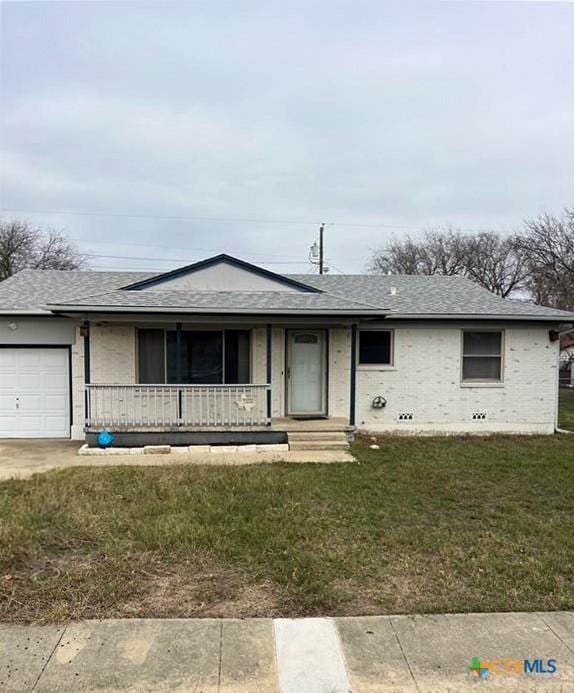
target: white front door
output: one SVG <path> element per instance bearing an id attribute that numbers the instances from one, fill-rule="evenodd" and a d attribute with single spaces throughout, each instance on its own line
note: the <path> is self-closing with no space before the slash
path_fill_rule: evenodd
<path id="1" fill-rule="evenodd" d="M 288 415 L 321 416 L 326 414 L 326 347 L 325 332 L 321 330 L 289 330 L 288 335 L 287 404 L 287 411 Z"/>
<path id="2" fill-rule="evenodd" d="M 0 353 L 0 437 L 33 438 L 53 438 L 70 436 L 70 391 L 68 367 L 68 350 L 64 348 L 1 348 Z"/>

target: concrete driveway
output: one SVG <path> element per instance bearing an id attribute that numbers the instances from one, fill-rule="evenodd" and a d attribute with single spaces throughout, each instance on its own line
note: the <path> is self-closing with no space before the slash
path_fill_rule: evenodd
<path id="1" fill-rule="evenodd" d="M 11 478 L 29 478 L 33 473 L 41 472 L 75 463 L 78 459 L 77 452 L 81 443 L 76 441 L 57 439 L 0 439 L 0 480 Z"/>

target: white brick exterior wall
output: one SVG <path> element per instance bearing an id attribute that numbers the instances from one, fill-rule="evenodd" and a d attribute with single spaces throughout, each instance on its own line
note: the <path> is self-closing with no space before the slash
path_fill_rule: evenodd
<path id="1" fill-rule="evenodd" d="M 356 426 L 374 432 L 435 433 L 478 432 L 553 433 L 556 410 L 558 342 L 549 342 L 548 327 L 514 327 L 509 323 L 505 329 L 504 350 L 504 383 L 494 386 L 461 385 L 461 326 L 404 325 L 385 323 L 385 328 L 394 327 L 394 364 L 390 367 L 358 366 L 356 377 Z M 136 383 L 136 329 L 124 326 L 92 326 L 90 338 L 91 354 L 91 379 L 93 383 Z M 330 416 L 348 418 L 350 405 L 350 328 L 337 327 L 329 329 L 328 366 L 328 412 Z M 285 416 L 285 328 L 273 327 L 272 339 L 272 415 Z M 73 436 L 81 438 L 84 418 L 84 376 L 83 343 L 78 327 L 76 341 L 72 348 Z M 257 326 L 252 333 L 252 383 L 266 383 L 266 328 Z M 372 409 L 371 402 L 376 395 L 384 396 L 388 403 L 383 410 Z M 399 421 L 399 413 L 413 413 L 413 420 Z M 486 419 L 472 420 L 474 412 L 486 413 Z"/>
<path id="2" fill-rule="evenodd" d="M 496 385 L 461 385 L 462 336 L 460 327 L 396 327 L 394 331 L 394 363 L 392 367 L 359 366 L 357 373 L 356 423 L 359 428 L 373 431 L 422 432 L 476 432 L 550 433 L 554 432 L 557 395 L 557 372 L 558 342 L 549 342 L 548 327 L 515 328 L 510 325 L 504 331 L 504 382 Z M 387 398 L 386 408 L 377 410 L 371 407 L 372 400 L 377 394 Z M 399 413 L 412 413 L 412 420 L 399 420 Z M 474 412 L 487 414 L 485 419 L 473 420 Z"/>
<path id="3" fill-rule="evenodd" d="M 252 361 L 251 372 L 251 379 L 254 384 L 263 384 L 267 382 L 266 363 L 266 327 L 259 327 L 252 330 L 251 357 Z"/>
<path id="4" fill-rule="evenodd" d="M 92 383 L 111 384 L 136 383 L 136 331 L 134 327 L 118 326 L 99 326 L 91 325 L 90 330 L 90 371 Z M 72 439 L 84 439 L 83 433 L 85 412 L 84 377 L 84 339 L 80 335 L 79 325 L 76 329 L 76 338 L 75 343 L 72 347 L 72 404 L 73 414 Z"/>
<path id="5" fill-rule="evenodd" d="M 90 332 L 91 383 L 111 384 L 136 383 L 136 331 L 135 327 L 117 326 L 91 326 Z"/>
<path id="6" fill-rule="evenodd" d="M 330 328 L 329 333 L 329 340 L 328 353 L 329 357 L 328 372 L 328 407 L 329 415 L 333 417 L 342 417 L 348 419 L 350 412 L 350 395 L 351 333 L 350 328 Z"/>
<path id="7" fill-rule="evenodd" d="M 80 335 L 80 326 L 75 327 L 75 342 L 72 346 L 71 351 L 72 385 L 72 414 L 73 420 L 71 430 L 71 435 L 72 439 L 80 440 L 84 439 L 85 402 L 84 395 L 84 350 L 83 339 Z"/>
<path id="8" fill-rule="evenodd" d="M 272 416 L 279 417 L 285 416 L 285 330 L 282 328 L 273 328 L 272 337 Z"/>

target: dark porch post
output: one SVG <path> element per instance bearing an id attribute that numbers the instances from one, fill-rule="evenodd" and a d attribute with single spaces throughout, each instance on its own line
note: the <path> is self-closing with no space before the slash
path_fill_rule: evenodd
<path id="1" fill-rule="evenodd" d="M 85 320 L 81 329 L 81 333 L 83 336 L 84 362 L 84 381 L 85 385 L 90 384 L 91 380 L 90 348 L 90 322 Z M 89 408 L 89 396 L 88 389 L 84 387 L 85 405 L 85 417 L 87 421 L 90 415 Z"/>
<path id="2" fill-rule="evenodd" d="M 353 324 L 351 327 L 351 352 L 350 375 L 350 406 L 349 421 L 350 425 L 355 425 L 355 411 L 356 389 L 356 368 L 357 356 L 356 352 L 357 346 L 357 325 Z"/>
<path id="3" fill-rule="evenodd" d="M 176 383 L 180 386 L 182 379 L 182 323 L 178 322 L 176 325 Z M 181 420 L 182 416 L 182 392 L 180 388 L 178 391 L 178 419 Z"/>
<path id="4" fill-rule="evenodd" d="M 272 328 L 271 324 L 267 324 L 266 329 L 266 356 L 267 378 L 268 389 L 267 390 L 267 413 L 268 423 L 270 424 L 271 420 L 272 410 L 271 385 L 272 377 Z"/>

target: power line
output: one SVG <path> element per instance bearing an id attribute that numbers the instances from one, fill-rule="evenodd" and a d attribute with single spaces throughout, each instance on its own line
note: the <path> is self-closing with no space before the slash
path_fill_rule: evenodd
<path id="1" fill-rule="evenodd" d="M 167 245 L 163 244 L 149 244 L 116 242 L 114 241 L 99 241 L 88 239 L 84 239 L 69 237 L 69 240 L 79 243 L 109 245 L 122 245 L 140 247 L 160 248 L 165 249 Z M 188 249 L 191 254 L 195 254 L 201 252 L 219 254 L 222 249 L 213 249 L 199 248 L 195 247 L 186 249 L 178 245 L 178 249 L 185 253 Z M 299 260 L 299 256 L 286 256 L 282 254 L 281 257 L 290 260 Z M 94 253 L 93 256 L 110 257 L 114 257 L 109 255 L 99 255 Z M 174 261 L 179 261 L 182 259 L 180 258 Z M 258 260 L 263 262 L 266 260 Z"/>
<path id="2" fill-rule="evenodd" d="M 119 259 L 149 261 L 156 261 L 181 262 L 182 258 L 172 258 L 129 256 L 124 256 L 82 252 L 81 254 L 86 257 L 93 258 Z M 78 243 L 86 244 L 121 245 L 139 247 L 160 248 L 165 249 L 165 245 L 157 244 L 136 243 L 94 240 L 70 237 L 71 240 Z M 302 264 L 306 265 L 307 261 L 300 259 L 300 256 L 289 256 L 281 255 L 282 260 L 251 258 L 251 262 L 255 263 L 270 264 Z M 195 255 L 198 253 L 208 253 L 219 254 L 222 249 L 211 249 L 193 247 L 188 249 L 179 247 L 183 254 L 188 250 L 191 255 Z"/>
<path id="3" fill-rule="evenodd" d="M 181 215 L 160 215 L 135 213 L 107 212 L 85 211 L 59 210 L 43 210 L 2 207 L 1 212 L 13 212 L 31 214 L 66 215 L 77 216 L 111 217 L 126 218 L 156 219 L 163 220 L 178 220 L 241 223 L 265 223 L 307 225 L 318 223 L 313 221 L 268 219 L 255 218 L 213 217 L 208 217 Z"/>
<path id="4" fill-rule="evenodd" d="M 147 261 L 176 262 L 178 263 L 182 261 L 181 257 L 177 258 L 144 257 L 138 256 L 127 256 L 102 254 L 82 253 L 83 256 L 90 258 L 115 259 L 126 260 Z M 252 262 L 258 262 L 264 264 L 282 264 L 286 265 L 301 264 L 307 264 L 306 260 L 281 261 L 260 259 L 256 259 Z"/>
<path id="5" fill-rule="evenodd" d="M 165 248 L 165 244 L 149 243 L 139 243 L 110 240 L 101 240 L 69 237 L 69 240 L 79 243 L 85 243 L 101 245 L 144 247 L 159 248 Z M 193 252 L 219 252 L 211 249 L 193 247 Z"/>
<path id="6" fill-rule="evenodd" d="M 112 266 L 108 265 L 102 265 L 98 264 L 94 265 L 91 264 L 84 269 L 87 271 L 93 271 L 116 272 L 120 271 L 127 272 L 139 272 L 153 274 L 160 274 L 170 270 L 170 267 L 155 267 L 151 266 L 145 267 L 120 264 Z M 305 274 L 305 268 L 296 266 L 292 268 L 283 270 L 287 273 L 300 274 Z M 298 263 L 301 265 L 306 265 L 306 263 Z"/>
<path id="7" fill-rule="evenodd" d="M 0 206 L 0 212 L 17 212 L 31 214 L 64 215 L 77 216 L 171 220 L 200 221 L 226 223 L 253 223 L 276 224 L 305 225 L 315 225 L 319 222 L 298 220 L 222 217 L 198 217 L 182 215 L 158 215 L 87 211 L 22 209 Z M 432 225 L 422 226 L 392 224 L 332 221 L 321 223 L 321 230 L 326 225 L 356 228 L 397 229 L 424 231 Z M 112 255 L 91 253 L 83 253 L 85 257 L 147 262 L 181 262 L 181 258 L 168 258 Z M 76 242 L 109 245 L 121 245 L 137 247 L 165 248 L 165 245 L 154 244 L 72 238 Z M 308 265 L 305 261 L 297 258 L 289 259 L 282 255 L 283 260 L 251 259 L 255 263 L 274 265 Z M 220 250 L 194 248 L 189 250 L 193 254 L 199 252 L 216 253 Z M 482 229 L 472 229 L 455 226 L 463 232 L 478 232 Z M 337 271 L 342 272 L 338 267 L 324 261 Z M 315 269 L 311 267 L 311 272 Z"/>
<path id="8" fill-rule="evenodd" d="M 0 207 L 0 213 L 13 213 L 59 215 L 98 217 L 151 219 L 164 220 L 199 221 L 222 223 L 246 223 L 300 225 L 318 225 L 323 223 L 317 220 L 307 221 L 303 220 L 263 218 L 210 217 L 179 215 L 161 215 L 134 213 L 83 211 L 61 210 L 47 210 Z M 327 221 L 326 224 L 330 226 L 341 226 L 357 228 L 377 228 L 411 230 L 423 231 L 432 226 L 439 226 L 448 224 L 407 225 L 403 224 L 371 223 L 344 221 Z M 473 229 L 453 224 L 458 230 L 470 232 L 476 232 L 487 230 L 486 227 Z"/>
<path id="9" fill-rule="evenodd" d="M 327 267 L 334 269 L 338 272 L 342 274 L 345 274 L 345 272 L 339 268 L 332 264 L 334 263 L 331 262 L 326 262 Z"/>

